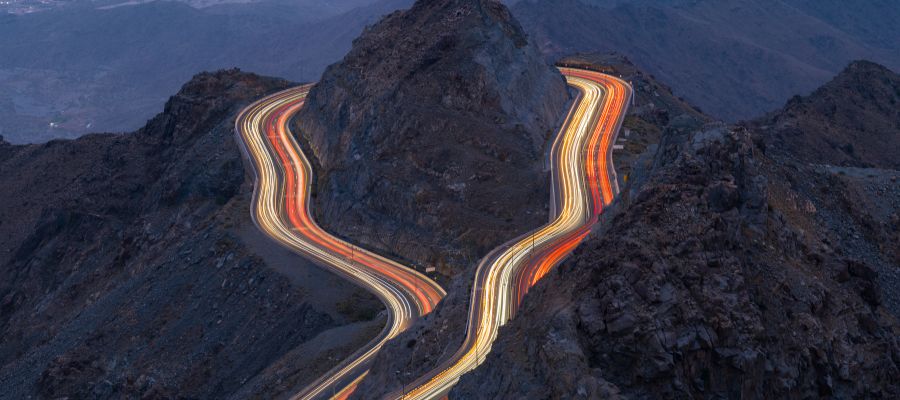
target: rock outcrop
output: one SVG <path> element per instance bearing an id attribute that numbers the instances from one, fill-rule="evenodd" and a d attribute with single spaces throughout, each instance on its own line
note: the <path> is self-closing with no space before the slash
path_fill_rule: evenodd
<path id="1" fill-rule="evenodd" d="M 530 291 L 518 316 L 503 329 L 486 363 L 462 379 L 449 398 L 816 398 L 895 398 L 900 396 L 900 323 L 890 297 L 896 284 L 885 280 L 891 250 L 880 246 L 882 238 L 870 235 L 864 222 L 847 213 L 847 200 L 861 197 L 855 186 L 837 172 L 769 149 L 763 132 L 713 122 L 699 129 L 665 129 L 652 166 L 603 217 L 599 229 L 573 256 Z M 866 102 L 836 103 L 836 116 L 844 109 L 888 107 L 871 98 Z"/>
<path id="2" fill-rule="evenodd" d="M 406 11 L 393 13 L 365 31 L 342 61 L 328 68 L 298 117 L 298 135 L 314 156 L 317 169 L 315 209 L 320 222 L 330 231 L 417 264 L 437 266 L 444 275 L 455 275 L 493 247 L 546 220 L 549 197 L 549 177 L 545 163 L 549 140 L 563 117 L 568 96 L 563 77 L 543 60 L 503 4 L 492 0 L 422 0 Z"/>
<path id="3" fill-rule="evenodd" d="M 298 273 L 305 268 L 301 260 L 272 245 L 262 259 L 257 248 L 268 243 L 251 222 L 249 208 L 252 179 L 247 179 L 233 134 L 234 114 L 253 99 L 288 86 L 288 82 L 233 70 L 198 74 L 167 102 L 165 110 L 139 131 L 126 135 L 92 134 L 73 141 L 58 140 L 39 145 L 16 146 L 0 143 L 0 282 L 0 398 L 226 398 L 253 382 L 257 395 L 270 398 L 316 378 L 315 372 L 291 365 L 292 360 L 312 361 L 326 346 L 297 355 L 292 352 L 325 331 L 356 321 L 342 315 L 307 287 L 327 284 L 340 295 L 357 291 L 334 276 L 334 282 L 313 279 L 301 288 L 270 268 L 273 257 L 284 257 Z M 356 350 L 348 348 L 327 355 L 340 357 Z M 277 371 L 269 369 L 274 364 L 290 366 Z M 362 304 L 376 301 L 363 293 Z M 365 332 L 363 342 L 375 332 Z"/>
<path id="4" fill-rule="evenodd" d="M 867 61 L 855 61 L 831 81 L 808 96 L 792 98 L 783 109 L 754 122 L 756 126 L 768 132 L 768 149 L 806 162 L 851 167 L 871 167 L 900 170 L 900 92 L 900 76 L 880 65 Z"/>
<path id="5" fill-rule="evenodd" d="M 358 398 L 377 398 L 382 393 L 403 390 L 414 379 L 433 368 L 437 363 L 453 355 L 461 344 L 465 330 L 473 274 L 460 276 L 448 289 L 448 295 L 437 310 L 426 318 L 418 321 L 396 339 L 385 346 L 359 390 Z M 629 131 L 628 135 L 622 135 L 625 141 L 624 149 L 613 153 L 620 178 L 632 181 L 628 176 L 641 176 L 637 172 L 645 170 L 651 166 L 660 136 L 671 125 L 675 129 L 682 130 L 704 125 L 710 119 L 671 94 L 671 91 L 652 77 L 639 71 L 624 57 L 614 54 L 583 54 L 564 59 L 559 62 L 564 65 L 587 67 L 618 75 L 633 83 L 635 90 L 636 106 L 632 108 L 624 123 Z"/>
<path id="6" fill-rule="evenodd" d="M 810 95 L 791 99 L 784 108 L 757 120 L 743 124 L 767 154 L 794 172 L 785 175 L 787 182 L 781 182 L 788 197 L 781 196 L 787 208 L 806 212 L 788 212 L 789 216 L 807 215 L 830 232 L 827 243 L 853 259 L 862 260 L 877 273 L 877 282 L 885 295 L 879 300 L 895 315 L 900 315 L 900 243 L 900 165 L 897 155 L 900 151 L 900 75 L 880 65 L 867 61 L 855 61 L 834 79 Z M 790 195 L 790 191 L 803 191 L 807 200 Z M 797 222 L 803 226 L 810 227 L 813 222 Z"/>

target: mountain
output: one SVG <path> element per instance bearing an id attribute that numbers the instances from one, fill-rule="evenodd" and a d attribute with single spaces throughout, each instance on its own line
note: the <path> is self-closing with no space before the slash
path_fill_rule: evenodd
<path id="1" fill-rule="evenodd" d="M 71 5 L 72 21 L 51 10 L 24 16 L 0 16 L 0 27 L 16 39 L 0 44 L 0 74 L 11 76 L 0 111 L 40 119 L 57 111 L 23 94 L 36 92 L 69 105 L 99 104 L 72 88 L 91 88 L 101 95 L 140 81 L 158 91 L 181 70 L 241 58 L 261 68 L 303 70 L 312 64 L 280 54 L 344 54 L 355 26 L 364 32 L 341 61 L 328 67 L 293 124 L 296 138 L 314 165 L 314 218 L 329 231 L 420 269 L 431 266 L 448 293 L 437 308 L 384 346 L 352 396 L 373 399 L 400 388 L 456 351 L 465 333 L 475 261 L 497 245 L 548 220 L 547 146 L 572 99 L 560 74 L 545 61 L 583 46 L 589 51 L 561 58 L 563 64 L 586 66 L 622 77 L 634 86 L 634 99 L 613 155 L 623 190 L 579 249 L 532 288 L 482 364 L 463 377 L 449 398 L 898 398 L 900 369 L 900 190 L 896 160 L 898 79 L 888 68 L 869 62 L 854 62 L 825 86 L 757 119 L 730 125 L 716 120 L 677 95 L 700 96 L 706 110 L 740 113 L 767 108 L 777 95 L 829 77 L 852 56 L 893 57 L 897 28 L 888 1 L 877 0 L 843 11 L 838 1 L 576 0 L 517 1 L 514 14 L 496 0 L 422 0 L 364 30 L 362 21 L 407 0 L 391 0 L 291 26 L 283 37 L 280 22 L 294 21 L 290 2 L 211 5 L 200 10 L 180 3 L 156 2 L 97 9 Z M 281 398 L 291 395 L 374 337 L 386 323 L 382 306 L 372 295 L 284 250 L 259 232 L 249 215 L 253 184 L 233 137 L 234 115 L 253 100 L 293 85 L 288 81 L 229 70 L 195 75 L 143 128 L 128 134 L 96 134 L 32 145 L 11 144 L 0 136 L 0 372 L 0 393 L 9 398 Z M 210 46 L 199 48 L 167 25 L 180 26 Z M 109 105 L 135 106 L 125 92 Z M 69 35 L 94 42 L 66 45 Z M 162 40 L 138 48 L 147 34 Z M 626 49 L 611 55 L 595 49 Z"/>
<path id="2" fill-rule="evenodd" d="M 253 187 L 233 137 L 234 114 L 252 100 L 290 85 L 287 81 L 229 70 L 197 75 L 166 103 L 165 110 L 136 132 L 121 135 L 93 134 L 74 140 L 55 140 L 41 145 L 13 145 L 0 141 L 0 182 L 5 192 L 0 198 L 0 392 L 4 398 L 221 398 L 272 397 L 299 389 L 322 373 L 319 361 L 349 355 L 378 332 L 384 324 L 380 303 L 372 296 L 277 246 L 255 228 L 248 210 Z"/>
<path id="3" fill-rule="evenodd" d="M 295 119 L 299 142 L 312 154 L 317 176 L 314 186 L 316 218 L 325 229 L 419 267 L 436 267 L 438 277 L 452 293 L 427 319 L 452 327 L 436 339 L 446 344 L 462 339 L 458 335 L 447 336 L 447 332 L 462 331 L 466 316 L 468 292 L 477 260 L 486 252 L 520 233 L 546 222 L 550 195 L 546 156 L 550 139 L 562 122 L 569 97 L 563 77 L 545 61 L 504 6 L 493 0 L 420 0 L 407 11 L 394 13 L 365 31 L 342 61 L 329 67 L 309 95 L 306 105 Z M 399 358 L 392 358 L 393 351 L 383 351 L 354 395 L 373 399 L 390 390 Z M 422 321 L 387 346 L 400 347 L 421 333 Z M 423 371 L 431 365 L 426 362 L 416 366 Z"/>
<path id="4" fill-rule="evenodd" d="M 884 67 L 868 61 L 857 61 L 828 83 L 808 96 L 792 98 L 784 108 L 768 116 L 755 121 L 755 125 L 763 130 L 770 131 L 767 143 L 770 150 L 792 155 L 807 162 L 845 166 L 866 167 L 900 170 L 900 80 L 900 76 Z"/>
<path id="5" fill-rule="evenodd" d="M 750 2 L 737 0 L 521 0 L 512 5 L 512 11 L 548 57 L 554 59 L 579 51 L 615 51 L 626 55 L 641 68 L 671 85 L 676 93 L 715 117 L 730 121 L 755 118 L 778 107 L 790 96 L 808 93 L 831 78 L 852 60 L 864 58 L 874 60 L 893 68 L 900 68 L 900 30 L 895 22 L 900 18 L 900 10 L 893 1 L 883 0 L 856 3 L 851 7 L 839 0 L 767 0 Z"/>
<path id="6" fill-rule="evenodd" d="M 791 98 L 784 108 L 759 119 L 742 124 L 740 128 L 749 130 L 757 143 L 767 155 L 796 170 L 804 172 L 802 176 L 789 180 L 790 185 L 813 193 L 821 192 L 820 201 L 815 203 L 818 222 L 825 225 L 832 234 L 828 241 L 830 245 L 848 252 L 874 266 L 880 285 L 888 294 L 882 298 L 888 308 L 900 315 L 900 298 L 895 289 L 900 286 L 900 248 L 895 245 L 900 239 L 900 187 L 896 184 L 900 176 L 900 166 L 895 156 L 900 148 L 900 112 L 897 105 L 900 100 L 900 82 L 898 74 L 880 65 L 867 61 L 855 61 L 831 81 L 808 96 Z"/>
<path id="7" fill-rule="evenodd" d="M 342 61 L 329 67 L 311 91 L 306 104 L 297 116 L 299 137 L 314 156 L 317 167 L 316 206 L 317 220 L 329 231 L 338 232 L 368 246 L 391 249 L 393 253 L 420 266 L 436 266 L 444 276 L 452 276 L 474 264 L 474 260 L 503 241 L 545 221 L 549 196 L 544 156 L 549 140 L 562 120 L 568 95 L 563 77 L 543 60 L 503 4 L 485 0 L 420 1 L 407 11 L 393 13 L 365 31 Z"/>
<path id="8" fill-rule="evenodd" d="M 297 10 L 312 18 L 335 15 L 370 4 L 378 0 L 341 0 L 337 1 L 309 0 L 167 0 L 183 3 L 198 9 L 232 10 L 237 9 L 249 9 L 244 5 L 258 6 L 259 10 L 271 11 L 269 6 L 274 5 L 283 9 Z M 68 10 L 82 6 L 104 9 L 135 6 L 162 0 L 17 0 L 0 4 L 0 13 L 19 14 L 26 14 L 54 10 Z"/>
<path id="9" fill-rule="evenodd" d="M 629 58 L 619 53 L 588 52 L 571 55 L 559 60 L 559 64 L 572 67 L 595 69 L 599 67 L 608 74 L 621 77 L 632 85 L 634 101 L 623 121 L 622 128 L 618 141 L 623 149 L 613 152 L 613 160 L 621 188 L 631 179 L 640 178 L 640 171 L 649 167 L 662 135 L 665 129 L 695 129 L 704 124 L 713 122 L 712 118 L 674 94 L 671 88 L 651 75 L 636 67 Z"/>
<path id="10" fill-rule="evenodd" d="M 672 94 L 669 88 L 650 75 L 639 70 L 624 56 L 617 54 L 590 53 L 567 57 L 560 62 L 570 66 L 589 67 L 622 77 L 633 84 L 636 104 L 630 110 L 623 123 L 624 130 L 619 140 L 624 149 L 613 152 L 614 163 L 624 181 L 622 187 L 627 182 L 641 181 L 642 171 L 651 167 L 661 136 L 668 131 L 686 132 L 702 126 L 712 120 Z M 454 354 L 462 342 L 470 305 L 471 274 L 463 274 L 449 286 L 447 296 L 433 313 L 417 322 L 405 332 L 386 344 L 358 391 L 358 398 L 379 398 L 380 394 L 403 389 L 411 380 L 432 369 L 439 362 Z M 453 398 L 484 398 L 479 396 Z M 623 193 L 621 197 L 627 197 L 629 193 Z"/>
<path id="11" fill-rule="evenodd" d="M 180 2 L 164 1 L 101 9 L 93 2 L 75 2 L 64 8 L 24 15 L 0 15 L 0 36 L 15 39 L 0 41 L 0 133 L 13 143 L 35 143 L 61 137 L 74 137 L 91 132 L 120 132 L 134 130 L 159 111 L 169 95 L 198 71 L 238 67 L 299 81 L 315 80 L 327 66 L 342 57 L 363 28 L 385 14 L 412 3 L 408 0 L 379 0 L 345 2 L 341 5 L 320 2 L 268 0 L 251 4 L 224 4 L 196 9 Z"/>
<path id="12" fill-rule="evenodd" d="M 804 162 L 804 156 L 770 146 L 771 131 L 711 122 L 693 129 L 676 129 L 671 123 L 663 132 L 651 164 L 604 216 L 598 229 L 570 258 L 529 292 L 517 317 L 503 328 L 486 363 L 463 377 L 449 398 L 820 398 L 896 398 L 900 393 L 900 321 L 900 272 L 896 256 L 897 215 L 900 193 L 896 188 L 897 170 L 841 169 Z M 839 130 L 847 112 L 890 108 L 889 97 L 873 95 L 869 90 L 893 81 L 894 73 L 869 63 L 854 63 L 830 83 L 801 102 L 834 106 L 827 115 L 808 113 L 808 118 Z M 867 142 L 859 144 L 859 162 L 876 164 L 880 153 Z M 893 213 L 880 231 L 858 213 Z M 892 122 L 892 114 L 866 113 L 876 127 Z M 811 130 L 799 137 L 826 137 L 833 131 Z M 836 86 L 847 97 L 831 98 Z M 784 112 L 797 108 L 793 100 Z M 870 197 L 864 204 L 850 201 Z"/>

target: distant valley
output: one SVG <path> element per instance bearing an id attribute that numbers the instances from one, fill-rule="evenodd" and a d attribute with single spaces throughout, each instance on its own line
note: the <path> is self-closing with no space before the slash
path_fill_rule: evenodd
<path id="1" fill-rule="evenodd" d="M 12 143 L 41 142 L 55 138 L 76 137 L 91 132 L 121 132 L 133 130 L 160 111 L 165 100 L 193 75 L 200 71 L 236 67 L 299 81 L 315 80 L 326 66 L 342 57 L 362 28 L 386 13 L 409 4 L 409 0 L 355 0 L 339 6 L 325 7 L 328 3 L 306 1 L 296 2 L 269 1 L 251 4 L 225 4 L 198 9 L 182 3 L 163 1 L 99 10 L 94 2 L 77 2 L 62 8 L 22 15 L 0 15 L 0 36 L 18 40 L 0 41 L 0 134 Z"/>
<path id="2" fill-rule="evenodd" d="M 133 130 L 160 110 L 167 96 L 198 71 L 235 67 L 298 81 L 316 81 L 326 66 L 340 59 L 363 28 L 389 12 L 411 6 L 412 0 L 293 1 L 281 0 L 241 1 L 129 2 L 107 0 L 93 1 L 39 2 L 44 11 L 22 15 L 0 14 L 0 36 L 18 38 L 0 43 L 0 134 L 13 143 L 38 142 L 96 132 L 123 132 Z M 868 1 L 847 9 L 841 1 L 771 0 L 760 2 L 693 0 L 508 0 L 511 10 L 549 61 L 579 51 L 614 51 L 628 56 L 637 66 L 667 82 L 674 92 L 713 116 L 729 121 L 754 118 L 779 107 L 785 98 L 814 90 L 854 59 L 869 59 L 900 70 L 900 7 L 887 0 Z"/>

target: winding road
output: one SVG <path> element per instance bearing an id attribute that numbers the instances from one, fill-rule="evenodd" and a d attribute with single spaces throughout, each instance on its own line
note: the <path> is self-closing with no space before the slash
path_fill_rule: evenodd
<path id="1" fill-rule="evenodd" d="M 611 151 L 632 95 L 632 89 L 626 82 L 612 76 L 588 70 L 560 68 L 570 85 L 579 91 L 579 95 L 551 149 L 553 205 L 560 205 L 551 209 L 551 222 L 532 232 L 519 237 L 494 250 L 479 263 L 471 296 L 469 318 L 465 340 L 454 356 L 440 364 L 437 368 L 407 386 L 415 388 L 407 393 L 394 393 L 388 397 L 407 399 L 435 399 L 444 397 L 463 374 L 472 370 L 484 361 L 501 327 L 512 318 L 527 290 L 531 287 L 581 243 L 598 219 L 603 207 L 611 202 L 618 191 Z"/>
<path id="2" fill-rule="evenodd" d="M 297 399 L 328 398 L 348 394 L 364 376 L 374 356 L 384 343 L 406 329 L 413 320 L 430 312 L 445 295 L 445 291 L 431 279 L 412 269 L 346 242 L 322 230 L 311 217 L 309 197 L 313 168 L 290 132 L 289 119 L 302 107 L 311 85 L 305 85 L 280 92 L 253 103 L 242 111 L 236 119 L 236 132 L 245 155 L 251 160 L 256 177 L 251 216 L 259 229 L 284 246 L 353 281 L 375 294 L 386 306 L 389 312 L 387 324 L 377 337 L 315 382 L 293 397 Z"/>
<path id="3" fill-rule="evenodd" d="M 579 94 L 551 148 L 553 198 L 550 223 L 512 240 L 492 251 L 479 263 L 473 288 L 465 340 L 459 350 L 435 369 L 405 386 L 413 389 L 407 393 L 392 393 L 389 398 L 432 399 L 444 397 L 461 376 L 484 361 L 501 326 L 512 318 L 527 291 L 582 242 L 598 219 L 603 207 L 612 201 L 618 190 L 611 152 L 632 94 L 632 88 L 620 79 L 602 73 L 580 69 L 560 68 L 567 81 Z M 302 399 L 347 397 L 365 375 L 374 356 L 383 344 L 407 328 L 413 320 L 430 312 L 446 293 L 442 288 L 419 272 L 343 241 L 322 230 L 311 217 L 308 198 L 313 169 L 288 128 L 290 119 L 302 106 L 311 85 L 305 85 L 268 96 L 247 107 L 236 119 L 236 134 L 256 173 L 256 184 L 253 201 L 253 219 L 259 228 L 279 243 L 350 279 L 378 296 L 389 310 L 389 321 L 377 337 L 293 398 Z"/>

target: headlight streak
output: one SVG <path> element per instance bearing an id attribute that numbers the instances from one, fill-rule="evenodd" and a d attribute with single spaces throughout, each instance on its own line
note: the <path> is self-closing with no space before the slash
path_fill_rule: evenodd
<path id="1" fill-rule="evenodd" d="M 632 93 L 631 87 L 620 79 L 597 72 L 567 68 L 560 68 L 571 86 L 575 87 L 580 94 L 552 148 L 554 201 L 561 204 L 551 217 L 551 222 L 531 233 L 521 236 L 491 252 L 479 264 L 473 288 L 466 337 L 459 350 L 436 368 L 413 382 L 409 393 L 392 393 L 388 398 L 417 399 L 435 399 L 444 397 L 461 376 L 481 364 L 488 354 L 500 328 L 513 316 L 527 290 L 569 254 L 589 233 L 591 228 L 598 220 L 604 206 L 612 201 L 618 190 L 611 158 L 612 145 L 615 141 Z"/>
<path id="2" fill-rule="evenodd" d="M 311 85 L 305 85 L 280 92 L 258 101 L 244 109 L 235 120 L 236 135 L 246 157 L 251 160 L 256 179 L 252 207 L 252 216 L 255 224 L 270 237 L 286 247 L 338 273 L 374 293 L 385 305 L 389 312 L 387 324 L 378 336 L 350 357 L 296 395 L 291 399 L 310 399 L 333 396 L 342 397 L 348 396 L 365 374 L 372 359 L 384 343 L 406 329 L 414 319 L 429 313 L 445 294 L 442 288 L 421 273 L 341 240 L 322 230 L 311 217 L 308 198 L 312 171 L 310 163 L 299 147 L 289 129 L 289 120 L 302 106 Z"/>
<path id="3" fill-rule="evenodd" d="M 533 232 L 518 237 L 492 251 L 478 265 L 464 343 L 455 355 L 409 386 L 415 388 L 408 393 L 395 393 L 388 397 L 431 399 L 443 397 L 462 375 L 483 362 L 501 326 L 513 316 L 528 289 L 568 255 L 590 232 L 604 206 L 612 201 L 619 190 L 610 153 L 632 93 L 631 87 L 618 78 L 587 70 L 560 68 L 570 84 L 579 91 L 579 96 L 551 149 L 553 201 L 551 222 Z M 445 293 L 437 284 L 416 271 L 342 241 L 322 230 L 310 216 L 308 197 L 312 172 L 310 164 L 288 128 L 289 119 L 302 107 L 310 84 L 271 95 L 247 107 L 236 120 L 236 133 L 245 156 L 252 161 L 256 178 L 253 200 L 253 219 L 258 227 L 279 243 L 323 265 L 373 292 L 385 303 L 389 312 L 388 322 L 379 336 L 291 399 L 310 399 L 331 396 L 340 400 L 348 397 L 366 374 L 369 363 L 384 343 L 406 329 L 413 319 L 429 313 Z"/>

